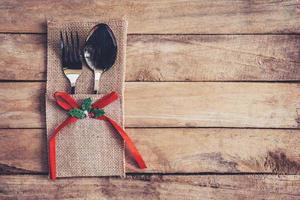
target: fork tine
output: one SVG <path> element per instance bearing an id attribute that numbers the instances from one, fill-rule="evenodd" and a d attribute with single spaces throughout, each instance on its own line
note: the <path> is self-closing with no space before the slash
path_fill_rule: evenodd
<path id="1" fill-rule="evenodd" d="M 66 48 L 66 54 L 65 58 L 66 62 L 67 62 L 71 61 L 70 54 L 70 45 L 68 36 L 67 31 L 65 31 L 65 35 L 66 41 L 65 46 L 66 46 L 65 50 Z"/>
<path id="2" fill-rule="evenodd" d="M 78 33 L 76 30 L 76 56 L 79 62 L 80 62 L 80 43 Z"/>
<path id="3" fill-rule="evenodd" d="M 62 31 L 60 31 L 60 40 L 61 48 L 65 47 L 64 46 L 64 41 L 62 33 Z"/>
<path id="4" fill-rule="evenodd" d="M 75 61 L 76 62 L 75 48 L 73 34 L 72 30 L 70 34 L 71 42 L 71 57 L 72 61 Z"/>
<path id="5" fill-rule="evenodd" d="M 65 60 L 65 46 L 63 36 L 62 31 L 60 31 L 60 45 L 61 51 L 62 63 L 64 66 Z"/>
<path id="6" fill-rule="evenodd" d="M 79 38 L 77 30 L 76 32 L 76 43 L 78 49 L 79 47 Z"/>

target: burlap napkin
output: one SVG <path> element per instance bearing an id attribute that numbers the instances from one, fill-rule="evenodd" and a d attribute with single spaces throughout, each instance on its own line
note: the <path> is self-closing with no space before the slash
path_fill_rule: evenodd
<path id="1" fill-rule="evenodd" d="M 127 24 L 125 20 L 101 20 L 94 22 L 73 22 L 63 23 L 55 21 L 48 22 L 48 48 L 46 105 L 47 138 L 52 134 L 54 129 L 68 117 L 67 113 L 56 105 L 53 96 L 54 92 L 59 91 L 70 91 L 70 85 L 67 78 L 64 76 L 61 65 L 59 44 L 60 38 L 59 31 L 78 31 L 82 46 L 85 39 L 92 27 L 99 23 L 104 23 L 108 24 L 114 33 L 117 40 L 118 49 L 118 53 L 116 61 L 113 67 L 102 75 L 99 87 L 100 89 L 100 94 L 93 94 L 93 73 L 84 63 L 82 73 L 76 84 L 76 94 L 72 96 L 80 103 L 86 98 L 91 97 L 94 101 L 99 99 L 106 94 L 114 91 L 119 94 L 120 99 L 105 108 L 106 114 L 123 126 L 123 90 L 125 67 Z M 69 125 L 60 132 L 56 140 L 56 177 L 91 176 L 125 176 L 125 170 L 124 141 L 107 122 L 87 118 L 79 120 L 74 124 Z"/>

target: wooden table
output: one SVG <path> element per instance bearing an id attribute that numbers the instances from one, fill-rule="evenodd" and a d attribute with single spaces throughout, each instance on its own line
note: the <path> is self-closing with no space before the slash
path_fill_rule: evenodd
<path id="1" fill-rule="evenodd" d="M 300 125 L 300 2 L 296 0 L 284 1 L 169 1 L 165 0 L 145 1 L 79 1 L 2 0 L 0 4 L 0 66 L 0 103 L 1 107 L 0 122 L 0 199 L 186 199 L 300 199 Z M 117 178 L 75 178 L 50 181 L 47 176 L 48 170 L 46 146 L 44 99 L 45 89 L 46 51 L 46 19 L 57 18 L 63 20 L 90 19 L 109 14 L 113 17 L 127 15 L 129 23 L 125 102 L 125 116 L 127 129 L 149 166 L 148 170 L 129 169 L 128 177 L 124 180 Z"/>

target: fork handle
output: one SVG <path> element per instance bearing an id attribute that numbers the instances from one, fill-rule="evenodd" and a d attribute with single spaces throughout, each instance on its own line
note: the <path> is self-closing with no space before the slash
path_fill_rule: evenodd
<path id="1" fill-rule="evenodd" d="M 75 94 L 75 86 L 72 86 L 71 89 L 71 94 Z"/>

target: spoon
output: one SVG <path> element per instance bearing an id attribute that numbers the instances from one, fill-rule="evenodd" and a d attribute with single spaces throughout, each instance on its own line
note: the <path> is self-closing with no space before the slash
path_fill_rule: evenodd
<path id="1" fill-rule="evenodd" d="M 115 37 L 112 31 L 108 25 L 101 23 L 92 28 L 92 29 L 87 37 L 83 51 L 83 55 L 87 64 L 90 69 L 94 71 L 94 93 L 98 95 L 99 89 L 99 83 L 102 73 L 106 71 L 112 67 L 116 59 L 117 53 L 117 45 Z"/>

